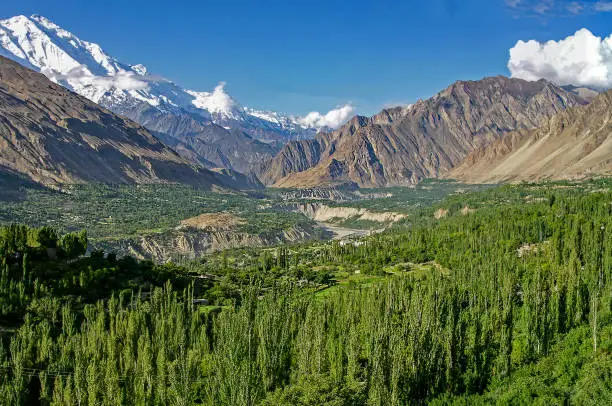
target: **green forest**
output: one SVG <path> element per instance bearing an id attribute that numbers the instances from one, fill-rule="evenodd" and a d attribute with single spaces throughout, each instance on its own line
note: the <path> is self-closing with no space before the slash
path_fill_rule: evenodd
<path id="1" fill-rule="evenodd" d="M 10 405 L 329 405 L 492 404 L 593 405 L 612 404 L 612 182 L 604 179 L 575 184 L 563 183 L 510 185 L 454 194 L 412 212 L 407 220 L 385 232 L 356 240 L 312 243 L 261 249 L 249 248 L 220 252 L 190 263 L 161 265 L 88 248 L 88 230 L 70 230 L 12 224 L 0 229 L 0 398 Z"/>

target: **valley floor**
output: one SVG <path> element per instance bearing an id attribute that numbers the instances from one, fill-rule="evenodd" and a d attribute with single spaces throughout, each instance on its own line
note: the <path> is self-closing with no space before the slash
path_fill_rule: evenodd
<path id="1" fill-rule="evenodd" d="M 315 192 L 302 193 L 298 190 L 271 190 L 247 192 L 217 193 L 179 185 L 144 185 L 128 186 L 90 185 L 68 186 L 59 192 L 31 184 L 6 184 L 7 193 L 1 197 L 0 224 L 22 223 L 37 227 L 50 226 L 64 232 L 87 229 L 91 249 L 100 249 L 164 262 L 191 260 L 216 251 L 244 247 L 259 247 L 302 243 L 307 241 L 337 239 L 366 236 L 372 231 L 377 232 L 401 222 L 408 216 L 439 201 L 449 194 L 484 189 L 488 186 L 468 186 L 446 181 L 430 181 L 413 188 L 364 189 L 357 192 L 324 188 Z M 215 216 L 226 216 L 217 222 Z"/>

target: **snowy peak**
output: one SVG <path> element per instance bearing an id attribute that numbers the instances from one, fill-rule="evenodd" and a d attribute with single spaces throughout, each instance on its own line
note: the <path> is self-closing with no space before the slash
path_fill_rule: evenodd
<path id="1" fill-rule="evenodd" d="M 242 106 L 225 91 L 225 83 L 221 82 L 211 93 L 184 89 L 166 79 L 148 74 L 147 68 L 141 64 L 129 65 L 120 62 L 106 53 L 98 44 L 82 40 L 45 17 L 34 15 L 29 17 L 19 16 L 0 21 L 0 54 L 42 73 L 55 82 L 79 94 L 120 114 L 127 114 L 141 103 L 145 103 L 161 111 L 194 116 L 226 127 L 243 129 L 255 136 L 272 133 L 284 138 L 300 138 L 313 136 L 318 130 L 338 126 L 351 117 L 352 107 L 345 107 L 323 115 L 319 113 L 311 113 L 305 117 L 297 117 L 274 112 L 256 110 Z"/>
<path id="2" fill-rule="evenodd" d="M 127 69 L 104 52 L 99 45 L 81 40 L 69 32 L 63 29 L 44 17 L 35 15 L 30 17 L 19 16 L 0 21 L 0 40 L 3 47 L 31 65 L 42 71 L 52 71 L 58 73 L 66 74 L 77 68 L 81 68 L 94 75 L 111 75 Z"/>
<path id="3" fill-rule="evenodd" d="M 148 74 L 148 70 L 145 66 L 141 64 L 136 64 L 138 65 L 133 65 L 132 64 L 131 69 L 137 73 L 142 76 L 144 76 Z"/>
<path id="4" fill-rule="evenodd" d="M 0 42 L 4 55 L 44 74 L 53 81 L 66 87 L 84 96 L 97 103 L 102 104 L 106 101 L 118 102 L 122 100 L 133 99 L 147 102 L 155 106 L 161 102 L 144 91 L 148 89 L 147 81 L 136 79 L 138 72 L 119 62 L 105 53 L 99 45 L 82 40 L 43 17 L 34 15 L 30 17 L 19 16 L 0 21 Z"/>

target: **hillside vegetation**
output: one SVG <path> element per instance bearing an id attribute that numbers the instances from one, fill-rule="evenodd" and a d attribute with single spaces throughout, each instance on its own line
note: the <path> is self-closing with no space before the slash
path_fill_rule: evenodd
<path id="1" fill-rule="evenodd" d="M 84 257 L 86 237 L 84 233 L 60 236 L 48 228 L 7 227 L 0 232 L 2 334 L 0 341 L 0 397 L 10 404 L 40 403 L 49 404 L 372 405 L 435 403 L 484 404 L 607 404 L 612 394 L 611 358 L 612 342 L 612 195 L 609 181 L 604 180 L 575 185 L 559 183 L 506 186 L 476 193 L 451 196 L 401 227 L 351 243 L 320 243 L 270 249 L 246 249 L 219 253 L 182 267 L 141 262 L 96 252 Z M 437 220 L 432 214 L 442 208 L 447 214 Z"/>

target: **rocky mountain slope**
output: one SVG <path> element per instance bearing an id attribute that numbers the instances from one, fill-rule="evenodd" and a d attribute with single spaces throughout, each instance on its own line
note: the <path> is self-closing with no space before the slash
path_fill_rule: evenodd
<path id="1" fill-rule="evenodd" d="M 0 171 L 24 175 L 37 182 L 49 185 L 86 182 L 129 183 L 178 182 L 208 187 L 215 185 L 232 187 L 247 186 L 248 182 L 242 175 L 216 173 L 190 163 L 166 146 L 141 126 L 125 118 L 118 116 L 88 100 L 50 81 L 46 77 L 4 57 L 0 57 Z"/>
<path id="2" fill-rule="evenodd" d="M 524 130 L 511 133 L 483 148 L 476 150 L 467 157 L 464 162 L 449 173 L 448 177 L 471 183 L 492 183 L 506 181 L 580 178 L 600 174 L 612 174 L 612 90 L 598 96 L 588 105 L 569 109 L 554 116 L 538 129 Z"/>
<path id="3" fill-rule="evenodd" d="M 424 178 L 439 177 L 461 162 L 469 153 L 515 130 L 535 128 L 557 113 L 569 107 L 587 104 L 581 97 L 544 80 L 533 82 L 503 77 L 492 77 L 477 81 L 459 81 L 433 97 L 410 106 L 387 109 L 370 118 L 356 117 L 336 131 L 317 135 L 314 140 L 296 141 L 290 142 L 271 160 L 259 167 L 259 177 L 264 183 L 278 187 L 309 187 L 328 183 L 353 182 L 362 187 L 405 185 L 413 184 Z"/>
<path id="4" fill-rule="evenodd" d="M 281 146 L 280 142 L 263 142 L 254 138 L 240 129 L 225 128 L 212 122 L 194 119 L 192 115 L 181 113 L 171 113 L 163 112 L 147 104 L 141 103 L 138 107 L 132 110 L 130 114 L 125 115 L 140 123 L 155 134 L 161 141 L 175 150 L 182 156 L 192 161 L 197 162 L 208 168 L 226 168 L 245 173 L 249 172 L 251 167 L 274 156 L 279 150 Z"/>
<path id="5" fill-rule="evenodd" d="M 339 138 L 352 136 L 358 129 L 364 126 L 368 123 L 368 118 L 360 116 L 355 116 L 344 125 L 334 132 L 321 132 L 316 135 L 314 139 L 297 140 L 287 143 L 273 158 L 263 162 L 260 166 L 254 168 L 254 172 L 265 185 L 273 185 L 279 180 L 292 174 L 305 171 L 317 165 L 325 156 L 329 156 L 335 152 L 332 141 Z M 319 186 L 316 182 L 308 186 Z"/>
<path id="6" fill-rule="evenodd" d="M 156 75 L 150 74 L 145 66 L 125 64 L 110 56 L 97 44 L 83 40 L 44 17 L 34 15 L 29 17 L 19 16 L 0 21 L 0 54 L 44 74 L 53 81 L 117 113 L 125 116 L 143 125 L 151 131 L 161 132 L 187 145 L 196 144 L 193 148 L 179 148 L 180 153 L 185 152 L 185 157 L 210 166 L 221 166 L 232 169 L 242 169 L 251 165 L 250 159 L 265 159 L 278 150 L 277 143 L 284 143 L 290 139 L 312 138 L 321 128 L 306 118 L 254 109 L 241 105 L 225 91 L 225 84 L 221 83 L 211 92 L 201 92 L 182 88 L 171 81 Z M 219 135 L 236 139 L 235 131 L 244 142 L 238 143 L 239 148 L 217 143 Z M 163 116 L 163 125 L 157 125 L 158 117 Z M 218 160 L 210 158 L 212 153 L 221 156 Z M 211 138 L 211 127 L 217 138 Z"/>

